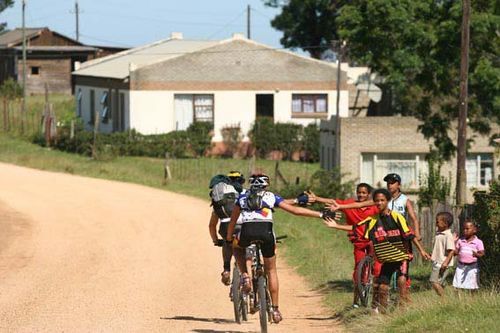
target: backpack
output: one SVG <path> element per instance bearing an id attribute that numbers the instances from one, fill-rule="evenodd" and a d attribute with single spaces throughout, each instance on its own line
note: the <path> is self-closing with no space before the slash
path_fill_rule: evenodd
<path id="1" fill-rule="evenodd" d="M 233 183 L 229 177 L 222 175 L 215 175 L 211 180 L 209 186 L 211 190 L 209 194 L 211 198 L 211 204 L 217 216 L 221 219 L 229 218 L 231 215 L 235 205 L 236 200 L 239 194 L 242 190 L 241 184 L 237 184 Z"/>
<path id="2" fill-rule="evenodd" d="M 267 191 L 263 189 L 257 189 L 253 188 L 249 190 L 248 190 L 246 194 L 246 199 L 247 209 L 251 211 L 259 210 L 263 208 L 264 208 L 263 196 L 264 196 Z"/>

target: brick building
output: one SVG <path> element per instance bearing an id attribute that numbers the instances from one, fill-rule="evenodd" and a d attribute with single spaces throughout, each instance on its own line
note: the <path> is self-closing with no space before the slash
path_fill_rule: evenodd
<path id="1" fill-rule="evenodd" d="M 341 119 L 340 158 L 340 169 L 342 173 L 346 173 L 345 180 L 352 180 L 369 183 L 377 187 L 386 186 L 382 179 L 388 172 L 396 172 L 402 176 L 402 185 L 405 190 L 418 190 L 421 178 L 427 174 L 428 166 L 425 158 L 433 143 L 425 139 L 417 129 L 420 122 L 416 118 L 395 116 L 391 117 L 353 117 Z M 500 174 L 499 164 L 500 156 L 495 152 L 496 148 L 490 145 L 489 137 L 477 135 L 468 152 L 466 164 L 467 174 L 467 185 L 469 189 L 486 190 L 490 181 L 497 178 Z M 333 167 L 335 148 L 334 144 L 335 118 L 328 121 L 321 121 L 321 166 L 328 169 Z M 449 162 L 444 164 L 442 170 L 442 175 L 450 175 L 453 188 L 456 181 L 456 157 Z M 492 123 L 493 133 L 500 133 L 500 128 Z M 449 135 L 453 138 L 457 137 L 456 131 L 452 131 Z"/>
<path id="2" fill-rule="evenodd" d="M 90 130 L 93 126 L 97 110 L 100 120 L 99 130 L 106 132 L 134 129 L 145 134 L 165 133 L 185 129 L 193 122 L 206 121 L 214 124 L 214 142 L 222 142 L 221 129 L 228 126 L 240 126 L 243 136 L 247 134 L 256 118 L 260 116 L 272 117 L 275 122 L 291 122 L 304 125 L 329 118 L 336 113 L 336 87 L 337 69 L 335 65 L 257 43 L 237 34 L 230 39 L 219 41 L 200 41 L 183 39 L 181 34 L 173 33 L 171 38 L 82 64 L 74 73 L 78 112 Z M 348 95 L 346 73 L 342 71 L 340 89 L 340 116 L 348 116 Z"/>
<path id="3" fill-rule="evenodd" d="M 75 63 L 85 61 L 124 50 L 123 48 L 89 46 L 46 28 L 25 28 L 27 50 L 26 72 L 26 94 L 39 94 L 44 93 L 46 84 L 50 93 L 57 93 L 70 94 L 72 90 L 72 82 L 71 73 L 75 68 Z M 22 83 L 23 75 L 22 52 L 22 29 L 18 28 L 0 35 L 0 85 L 8 78 L 12 78 Z"/>

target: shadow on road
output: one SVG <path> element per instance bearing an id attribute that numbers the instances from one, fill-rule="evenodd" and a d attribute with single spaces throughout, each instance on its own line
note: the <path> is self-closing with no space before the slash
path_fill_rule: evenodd
<path id="1" fill-rule="evenodd" d="M 234 321 L 226 319 L 214 318 L 199 318 L 191 316 L 176 316 L 171 318 L 167 317 L 162 317 L 159 319 L 166 320 L 170 320 L 189 321 L 193 321 L 208 322 L 220 324 L 229 323 L 234 323 Z"/>
<path id="2" fill-rule="evenodd" d="M 257 331 L 230 331 L 222 330 L 224 331 L 214 330 L 196 329 L 195 329 L 190 332 L 203 333 L 253 333 Z"/>

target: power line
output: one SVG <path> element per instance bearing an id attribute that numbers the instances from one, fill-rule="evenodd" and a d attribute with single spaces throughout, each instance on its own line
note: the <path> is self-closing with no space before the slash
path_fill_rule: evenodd
<path id="1" fill-rule="evenodd" d="M 114 44 L 120 46 L 122 46 L 128 48 L 132 48 L 133 46 L 118 42 L 114 41 L 107 40 L 96 37 L 91 36 L 81 33 L 80 32 L 80 36 L 82 36 L 89 39 L 98 41 L 107 43 Z"/>
<path id="2" fill-rule="evenodd" d="M 219 33 L 224 30 L 228 27 L 235 21 L 241 17 L 246 11 L 246 9 L 242 10 L 237 16 L 230 21 L 220 29 L 215 32 L 208 37 L 206 38 L 209 39 L 210 39 L 215 36 Z"/>

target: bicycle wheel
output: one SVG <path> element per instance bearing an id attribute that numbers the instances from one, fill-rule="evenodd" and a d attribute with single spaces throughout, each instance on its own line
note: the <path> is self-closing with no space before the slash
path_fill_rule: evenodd
<path id="1" fill-rule="evenodd" d="M 370 256 L 365 256 L 358 264 L 357 268 L 356 281 L 356 286 L 355 286 L 358 290 L 360 301 L 362 306 L 367 307 L 370 303 L 370 298 L 372 297 L 373 277 L 373 271 L 374 259 Z"/>
<path id="2" fill-rule="evenodd" d="M 264 276 L 259 276 L 258 279 L 258 290 L 257 290 L 259 306 L 259 315 L 261 330 L 262 333 L 267 333 L 267 292 L 266 294 L 267 285 L 266 280 Z"/>
<path id="3" fill-rule="evenodd" d="M 231 286 L 231 292 L 234 311 L 234 313 L 235 321 L 239 324 L 241 324 L 241 318 L 242 320 L 241 312 L 240 307 L 241 309 L 241 298 L 242 300 L 240 289 L 240 275 L 239 270 L 235 267 L 233 270 L 233 274 Z"/>

